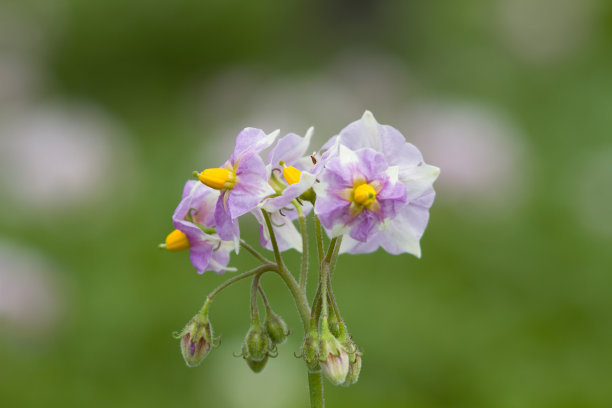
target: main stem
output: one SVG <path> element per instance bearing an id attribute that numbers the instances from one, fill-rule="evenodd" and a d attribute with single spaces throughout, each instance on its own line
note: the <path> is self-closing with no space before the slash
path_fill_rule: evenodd
<path id="1" fill-rule="evenodd" d="M 267 212 L 262 210 L 272 245 L 275 256 L 278 266 L 278 273 L 285 283 L 293 296 L 295 302 L 303 324 L 304 332 L 307 333 L 309 329 L 310 313 L 310 309 L 305 291 L 305 285 L 302 289 L 291 273 L 286 268 L 282 262 L 282 258 L 279 251 L 277 242 L 270 218 Z M 316 373 L 308 372 L 308 379 L 311 408 L 324 408 L 323 382 L 320 371 Z M 307 256 L 307 254 L 302 254 L 302 256 Z"/>

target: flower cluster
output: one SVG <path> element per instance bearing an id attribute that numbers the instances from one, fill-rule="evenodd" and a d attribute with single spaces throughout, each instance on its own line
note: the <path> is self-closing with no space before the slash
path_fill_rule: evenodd
<path id="1" fill-rule="evenodd" d="M 392 254 L 408 253 L 421 257 L 420 239 L 426 227 L 435 194 L 433 184 L 440 169 L 425 163 L 420 152 L 394 127 L 379 124 L 368 110 L 360 120 L 353 122 L 327 141 L 319 151 L 309 154 L 313 127 L 303 137 L 292 132 L 277 140 L 279 130 L 268 134 L 259 129 L 246 128 L 238 134 L 233 154 L 219 167 L 193 172 L 194 180 L 186 181 L 180 201 L 172 217 L 174 229 L 160 246 L 171 251 L 189 250 L 191 263 L 199 273 L 210 270 L 220 273 L 236 269 L 229 266 L 230 254 L 243 248 L 262 263 L 259 267 L 236 275 L 219 286 L 208 295 L 202 308 L 177 336 L 181 341 L 181 350 L 187 366 L 196 367 L 216 345 L 208 317 L 208 310 L 214 298 L 221 290 L 242 279 L 251 278 L 251 325 L 245 337 L 240 355 L 255 373 L 263 370 L 269 359 L 277 356 L 277 345 L 283 344 L 290 332 L 282 317 L 273 312 L 259 279 L 266 272 L 274 272 L 282 278 L 293 296 L 305 329 L 301 353 L 311 376 L 325 375 L 332 384 L 348 386 L 358 381 L 362 363 L 362 352 L 353 341 L 340 314 L 332 286 L 332 273 L 340 253 L 369 253 L 381 248 Z M 315 297 L 308 303 L 306 288 L 309 264 L 306 217 L 312 213 L 316 219 L 319 278 Z M 240 238 L 239 218 L 250 212 L 260 225 L 260 245 L 274 252 L 274 262 L 268 259 Z M 302 253 L 301 271 L 297 280 L 283 261 L 282 252 L 292 248 Z M 260 297 L 266 306 L 264 323 L 260 318 L 258 307 Z M 329 237 L 329 247 L 324 251 L 323 228 Z M 322 386 L 320 379 L 310 378 L 310 387 Z M 322 398 L 322 391 L 311 389 L 311 398 Z M 298 219 L 300 229 L 293 224 Z M 321 400 L 314 406 L 322 406 Z"/>
<path id="2" fill-rule="evenodd" d="M 371 112 L 366 111 L 361 119 L 350 124 L 329 140 L 318 153 L 311 156 L 307 154 L 313 131 L 311 127 L 304 137 L 291 133 L 276 141 L 279 131 L 268 134 L 259 129 L 246 128 L 238 134 L 233 154 L 218 168 L 210 168 L 195 173 L 199 181 L 188 181 L 184 188 L 182 198 L 173 216 L 174 231 L 168 235 L 164 247 L 169 250 L 190 249 L 191 262 L 199 273 L 209 270 L 220 272 L 228 270 L 229 253 L 240 249 L 239 217 L 250 212 L 260 224 L 260 242 L 267 250 L 272 248 L 262 209 L 268 213 L 281 251 L 292 249 L 301 251 L 303 239 L 293 223 L 299 213 L 307 213 L 313 209 L 330 237 L 344 236 L 340 252 L 371 253 L 380 247 L 392 254 L 408 253 L 421 257 L 420 239 L 428 222 L 430 208 L 436 195 L 432 186 L 439 173 L 439 169 L 425 163 L 421 154 L 397 129 L 377 122 Z M 263 161 L 262 152 L 277 141 Z"/>

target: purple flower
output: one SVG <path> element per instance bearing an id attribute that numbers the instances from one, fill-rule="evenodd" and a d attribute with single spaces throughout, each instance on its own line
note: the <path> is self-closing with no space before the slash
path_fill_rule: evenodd
<path id="1" fill-rule="evenodd" d="M 374 252 L 379 246 L 393 254 L 408 252 L 420 257 L 421 251 L 419 242 L 428 222 L 430 208 L 436 195 L 432 186 L 439 174 L 439 168 L 425 164 L 419 150 L 413 145 L 407 142 L 402 134 L 391 126 L 378 124 L 371 112 L 366 111 L 361 119 L 350 124 L 328 143 L 329 149 L 324 155 L 325 159 L 323 166 L 327 169 L 328 164 L 341 154 L 344 147 L 357 152 L 364 148 L 372 149 L 382 155 L 389 167 L 397 169 L 397 179 L 405 188 L 404 204 L 393 206 L 394 215 L 390 217 L 376 229 L 371 229 L 366 239 L 361 239 L 353 234 L 342 241 L 342 252 L 359 253 Z"/>
<path id="2" fill-rule="evenodd" d="M 398 170 L 396 166 L 389 167 L 383 155 L 369 148 L 353 151 L 344 146 L 339 146 L 338 154 L 327 161 L 319 176 L 320 183 L 315 184 L 314 188 L 317 194 L 317 199 L 315 205 L 315 212 L 330 235 L 335 237 L 348 232 L 354 240 L 366 242 L 377 227 L 396 216 L 399 207 L 406 203 L 406 190 L 404 185 L 398 181 Z"/>
<path id="3" fill-rule="evenodd" d="M 230 253 L 234 248 L 233 242 L 221 239 L 215 232 L 215 219 L 214 214 L 219 192 L 193 180 L 189 180 L 185 185 L 181 200 L 172 217 L 174 226 L 176 230 L 169 235 L 166 241 L 166 248 L 170 250 L 190 249 L 190 259 L 193 265 L 200 274 L 208 270 L 222 273 L 227 270 L 236 270 L 227 266 L 229 261 Z"/>
<path id="4" fill-rule="evenodd" d="M 303 138 L 293 133 L 288 134 L 279 140 L 270 152 L 268 157 L 269 163 L 267 167 L 271 185 L 277 190 L 278 195 L 267 199 L 262 203 L 262 207 L 269 212 L 277 211 L 290 205 L 293 200 L 297 198 L 309 189 L 315 182 L 316 178 L 309 172 L 313 165 L 311 159 L 306 153 L 313 133 L 314 128 L 310 127 Z"/>
<path id="5" fill-rule="evenodd" d="M 222 240 L 233 240 L 237 251 L 239 247 L 239 229 L 237 218 L 257 207 L 260 202 L 267 196 L 275 193 L 268 183 L 267 179 L 266 166 L 258 153 L 273 143 L 278 134 L 278 130 L 267 135 L 262 130 L 254 128 L 245 128 L 237 136 L 234 152 L 221 168 L 206 169 L 197 176 L 201 182 L 212 188 L 220 191 L 214 215 L 217 232 Z"/>
<path id="6" fill-rule="evenodd" d="M 280 252 L 292 248 L 302 252 L 302 239 L 293 222 L 297 217 L 297 212 L 292 202 L 313 186 L 316 179 L 308 170 L 313 167 L 312 161 L 306 153 L 313 133 L 313 129 L 311 126 L 303 137 L 293 133 L 288 134 L 279 140 L 269 153 L 267 170 L 270 184 L 277 194 L 265 199 L 259 206 L 270 214 L 271 220 Z M 258 208 L 252 212 L 260 224 L 260 244 L 268 249 L 272 249 L 268 230 L 261 212 Z M 313 206 L 308 202 L 302 202 L 304 213 L 308 213 Z"/>

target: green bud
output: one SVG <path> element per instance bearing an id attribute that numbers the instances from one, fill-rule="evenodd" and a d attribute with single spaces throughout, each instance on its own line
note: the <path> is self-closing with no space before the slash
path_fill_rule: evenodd
<path id="1" fill-rule="evenodd" d="M 349 369 L 349 355 L 343 345 L 328 331 L 324 332 L 319 343 L 319 356 L 321 368 L 326 377 L 335 385 L 339 385 L 345 382 Z"/>
<path id="2" fill-rule="evenodd" d="M 302 355 L 311 373 L 320 371 L 319 356 L 319 336 L 317 332 L 313 330 L 306 334 L 303 342 L 302 349 Z"/>
<path id="3" fill-rule="evenodd" d="M 249 366 L 254 373 L 258 373 L 262 371 L 268 360 L 268 356 L 267 353 L 263 360 L 259 361 L 256 361 L 252 359 L 248 358 L 246 358 L 247 365 Z"/>
<path id="4" fill-rule="evenodd" d="M 267 313 L 265 324 L 265 328 L 273 344 L 281 344 L 285 342 L 289 334 L 289 330 L 286 324 L 282 318 L 270 310 Z"/>
<path id="5" fill-rule="evenodd" d="M 361 370 L 362 360 L 360 355 L 357 351 L 354 355 L 353 363 L 352 361 L 349 365 L 349 369 L 345 381 L 341 384 L 344 386 L 348 386 L 353 384 L 357 382 L 359 377 L 360 371 Z"/>
<path id="6" fill-rule="evenodd" d="M 189 322 L 180 334 L 180 345 L 182 354 L 187 366 L 192 367 L 198 366 L 208 354 L 212 345 L 212 331 L 210 323 L 205 315 L 198 314 Z"/>
<path id="7" fill-rule="evenodd" d="M 260 362 L 267 358 L 271 345 L 271 340 L 266 331 L 259 323 L 258 323 L 251 326 L 245 338 L 243 345 L 243 354 L 246 359 L 250 359 L 257 362 Z"/>

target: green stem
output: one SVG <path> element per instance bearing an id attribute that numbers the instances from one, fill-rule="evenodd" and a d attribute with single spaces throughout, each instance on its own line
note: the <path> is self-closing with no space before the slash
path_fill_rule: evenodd
<path id="1" fill-rule="evenodd" d="M 305 332 L 307 332 L 310 315 L 310 310 L 307 299 L 305 294 L 299 287 L 298 283 L 288 270 L 283 267 L 278 269 L 277 272 L 283 280 L 291 293 L 293 297 L 301 319 L 304 327 Z"/>
<path id="2" fill-rule="evenodd" d="M 302 260 L 300 276 L 299 281 L 299 285 L 302 290 L 305 290 L 306 286 L 307 279 L 308 265 L 308 235 L 305 218 L 302 211 L 301 206 L 296 205 L 302 238 Z"/>
<path id="3" fill-rule="evenodd" d="M 327 275 L 328 291 L 328 300 L 331 307 L 334 313 L 337 317 L 339 322 L 342 323 L 343 321 L 339 311 L 339 307 L 337 305 L 333 291 L 331 283 L 331 273 Z"/>
<path id="4" fill-rule="evenodd" d="M 321 298 L 320 300 L 321 292 L 321 282 L 319 281 L 316 292 L 313 299 L 311 311 L 310 322 L 310 326 L 311 330 L 316 330 L 318 321 L 318 317 L 320 314 Z"/>
<path id="5" fill-rule="evenodd" d="M 320 265 L 323 260 L 324 253 L 323 250 L 323 244 L 322 231 L 320 219 L 315 215 L 316 230 L 316 234 L 317 246 L 319 259 L 319 263 Z"/>
<path id="6" fill-rule="evenodd" d="M 291 273 L 287 270 L 282 262 L 275 235 L 269 216 L 266 211 L 262 211 L 264 216 L 272 244 L 274 252 L 278 265 L 277 272 L 283 280 L 293 296 L 295 302 L 303 324 L 304 332 L 308 332 L 310 315 L 310 310 L 304 288 L 301 288 Z M 323 385 L 321 373 L 310 373 L 309 371 L 308 376 L 309 391 L 311 404 L 311 408 L 324 408 Z"/>
<path id="7" fill-rule="evenodd" d="M 324 404 L 323 385 L 322 376 L 320 372 L 314 373 L 309 372 L 308 377 L 309 388 L 310 394 L 311 408 L 323 408 Z"/>
<path id="8" fill-rule="evenodd" d="M 207 297 L 204 305 L 202 308 L 201 313 L 205 314 L 207 311 L 215 296 L 224 289 L 232 284 L 241 280 L 257 274 L 261 274 L 268 271 L 277 271 L 278 269 L 277 265 L 269 263 L 270 264 L 265 264 L 258 267 L 249 271 L 242 273 L 226 281 L 220 285 L 210 293 Z"/>
<path id="9" fill-rule="evenodd" d="M 329 265 L 331 261 L 333 255 L 335 251 L 336 244 L 338 240 L 338 238 L 337 237 L 332 239 L 328 248 L 327 254 L 325 258 L 325 262 Z"/>
<path id="10" fill-rule="evenodd" d="M 259 316 L 257 301 L 257 290 L 259 286 L 259 279 L 262 274 L 255 274 L 252 284 L 251 289 L 251 315 L 252 325 L 256 325 L 260 323 Z"/>
<path id="11" fill-rule="evenodd" d="M 334 238 L 330 243 L 327 255 L 322 261 L 320 265 L 321 270 L 320 273 L 320 278 L 316 293 L 313 299 L 311 315 L 311 327 L 318 328 L 318 323 L 322 310 L 322 290 L 324 282 L 323 277 L 324 279 L 323 267 L 327 268 L 328 274 L 328 277 L 331 273 L 330 265 L 334 264 L 337 257 L 337 252 L 339 249 L 341 238 Z M 327 258 L 331 259 L 328 262 Z"/>
<path id="12" fill-rule="evenodd" d="M 332 256 L 330 260 L 329 270 L 330 272 L 330 276 L 333 274 L 337 260 L 339 255 L 339 251 L 341 246 L 343 236 L 338 236 L 337 239 Z"/>
<path id="13" fill-rule="evenodd" d="M 271 307 L 263 289 L 260 283 L 258 287 L 258 288 L 267 311 L 269 314 L 271 311 Z"/>
<path id="14" fill-rule="evenodd" d="M 256 250 L 251 246 L 241 239 L 240 242 L 241 247 L 243 248 L 257 259 L 264 264 L 268 264 L 273 263 L 273 262 L 264 257 L 261 253 Z"/>
<path id="15" fill-rule="evenodd" d="M 278 265 L 279 269 L 284 269 L 284 264 L 278 246 L 274 231 L 272 225 L 270 217 L 267 211 L 262 209 L 262 213 L 264 217 L 269 233 L 277 265 Z"/>
<path id="16" fill-rule="evenodd" d="M 327 330 L 328 328 L 327 324 L 328 312 L 328 283 L 329 265 L 325 260 L 322 265 L 321 272 L 321 288 L 322 286 L 321 295 L 321 318 L 323 326 L 322 330 Z"/>

